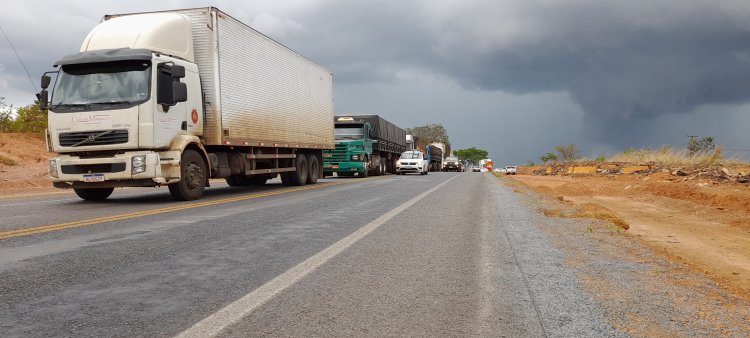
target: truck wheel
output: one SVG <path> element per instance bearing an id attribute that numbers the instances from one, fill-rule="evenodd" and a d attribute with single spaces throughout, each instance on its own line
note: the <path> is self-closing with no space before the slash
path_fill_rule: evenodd
<path id="1" fill-rule="evenodd" d="M 369 170 L 371 169 L 369 163 L 369 158 L 365 158 L 364 163 L 363 161 L 364 168 L 363 172 L 359 172 L 357 175 L 359 176 L 357 177 L 367 177 L 369 174 Z M 353 173 L 352 174 L 353 176 Z"/>
<path id="2" fill-rule="evenodd" d="M 379 176 L 382 174 L 381 171 L 381 167 L 379 155 L 378 157 L 374 157 L 372 163 L 373 176 Z"/>
<path id="3" fill-rule="evenodd" d="M 318 158 L 315 154 L 307 154 L 307 162 L 309 167 L 308 172 L 306 183 L 309 184 L 314 184 L 317 182 L 320 171 L 319 163 Z"/>
<path id="4" fill-rule="evenodd" d="M 303 154 L 297 154 L 296 161 L 296 170 L 292 172 L 287 172 L 288 180 L 288 185 L 297 186 L 301 186 L 305 184 L 307 180 L 308 176 L 308 166 L 306 156 Z"/>
<path id="5" fill-rule="evenodd" d="M 246 176 L 240 175 L 233 175 L 226 178 L 225 179 L 228 185 L 234 187 L 248 186 L 250 183 Z"/>
<path id="6" fill-rule="evenodd" d="M 380 161 L 380 175 L 386 175 L 387 173 L 386 159 L 385 158 L 381 158 Z"/>
<path id="7" fill-rule="evenodd" d="M 113 192 L 114 188 L 74 188 L 75 193 L 81 198 L 85 200 L 95 201 L 99 201 L 107 199 Z"/>
<path id="8" fill-rule="evenodd" d="M 254 175 L 256 176 L 245 177 L 248 181 L 249 185 L 260 186 L 261 186 L 265 185 L 268 179 L 265 175 Z"/>
<path id="9" fill-rule="evenodd" d="M 180 182 L 168 185 L 170 193 L 175 199 L 184 201 L 197 199 L 201 197 L 204 191 L 206 182 L 206 164 L 198 152 L 191 150 L 187 150 L 182 154 L 181 161 L 181 178 Z"/>

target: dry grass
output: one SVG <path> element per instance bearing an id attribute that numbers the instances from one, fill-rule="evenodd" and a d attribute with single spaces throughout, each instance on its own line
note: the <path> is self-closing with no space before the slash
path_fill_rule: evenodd
<path id="1" fill-rule="evenodd" d="M 618 214 L 611 210 L 603 206 L 597 204 L 589 203 L 584 203 L 579 206 L 577 211 L 567 217 L 576 218 L 590 218 L 597 219 L 609 222 L 625 230 L 629 229 L 629 224 L 622 219 Z"/>
<path id="2" fill-rule="evenodd" d="M 620 228 L 625 230 L 629 229 L 629 224 L 622 219 L 617 213 L 601 205 L 590 203 L 585 203 L 578 206 L 577 210 L 572 213 L 566 213 L 559 209 L 555 209 L 539 208 L 538 210 L 546 216 L 549 217 L 572 218 L 586 218 L 602 220 L 610 223 Z"/>
<path id="3" fill-rule="evenodd" d="M 19 163 L 18 159 L 11 155 L 3 153 L 0 153 L 0 164 L 2 164 L 6 166 L 15 166 L 19 164 Z"/>
<path id="4" fill-rule="evenodd" d="M 553 209 L 539 208 L 539 211 L 548 217 L 565 217 L 560 209 Z"/>
<path id="5" fill-rule="evenodd" d="M 742 165 L 747 163 L 735 158 L 724 158 L 723 152 L 721 147 L 717 147 L 713 152 L 691 154 L 685 149 L 678 149 L 668 146 L 663 146 L 654 150 L 649 148 L 634 150 L 630 150 L 610 157 L 606 160 L 612 162 L 639 163 L 653 163 L 659 165 Z"/>

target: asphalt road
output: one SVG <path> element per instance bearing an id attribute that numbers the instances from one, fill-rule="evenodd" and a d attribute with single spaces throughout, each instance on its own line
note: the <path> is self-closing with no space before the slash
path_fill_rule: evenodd
<path id="1" fill-rule="evenodd" d="M 563 263 L 562 256 L 532 221 L 531 212 L 519 202 L 513 192 L 488 173 L 432 173 L 428 175 L 391 176 L 368 178 L 328 178 L 313 186 L 288 188 L 275 181 L 264 187 L 231 188 L 217 182 L 199 202 L 172 202 L 166 189 L 121 189 L 105 202 L 85 202 L 68 193 L 0 199 L 0 331 L 3 337 L 26 336 L 307 336 L 618 336 Z"/>

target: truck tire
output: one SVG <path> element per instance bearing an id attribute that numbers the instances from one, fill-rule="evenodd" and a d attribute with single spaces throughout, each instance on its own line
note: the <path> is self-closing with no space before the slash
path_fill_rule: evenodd
<path id="1" fill-rule="evenodd" d="M 286 172 L 287 176 L 288 184 L 286 185 L 297 186 L 301 186 L 305 184 L 307 180 L 308 176 L 308 166 L 306 156 L 303 154 L 297 154 L 295 164 L 297 170 L 290 172 Z"/>
<path id="2" fill-rule="evenodd" d="M 381 175 L 385 175 L 387 174 L 387 170 L 386 159 L 381 157 L 380 162 L 380 168 Z"/>
<path id="3" fill-rule="evenodd" d="M 169 190 L 174 199 L 185 201 L 199 199 L 204 192 L 206 181 L 206 163 L 198 152 L 188 149 L 182 154 L 180 166 L 181 174 L 181 178 L 180 182 L 168 185 Z"/>
<path id="4" fill-rule="evenodd" d="M 320 173 L 320 168 L 318 158 L 315 154 L 308 154 L 307 156 L 308 170 L 308 174 L 306 182 L 308 184 L 316 184 L 318 177 Z"/>
<path id="5" fill-rule="evenodd" d="M 364 163 L 365 167 L 363 171 L 363 172 L 358 173 L 358 177 L 360 177 L 364 178 L 368 176 L 370 168 L 368 164 L 369 163 L 369 159 L 365 159 Z"/>
<path id="6" fill-rule="evenodd" d="M 379 156 L 375 156 L 377 157 L 373 157 L 372 167 L 373 169 L 373 176 L 378 176 L 382 175 L 382 170 L 381 161 Z"/>
<path id="7" fill-rule="evenodd" d="M 252 176 L 246 177 L 247 178 L 250 185 L 258 186 L 262 186 L 266 184 L 268 177 L 264 175 L 256 175 Z"/>
<path id="8" fill-rule="evenodd" d="M 99 201 L 107 199 L 113 192 L 114 188 L 74 188 L 75 193 L 81 198 L 85 200 L 94 201 Z"/>
<path id="9" fill-rule="evenodd" d="M 245 176 L 237 175 L 233 175 L 231 176 L 225 178 L 225 179 L 228 185 L 234 187 L 248 186 L 250 183 Z"/>

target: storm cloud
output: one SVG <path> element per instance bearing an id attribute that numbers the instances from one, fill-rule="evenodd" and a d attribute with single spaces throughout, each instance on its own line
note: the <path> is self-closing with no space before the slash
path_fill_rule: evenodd
<path id="1" fill-rule="evenodd" d="M 552 1 L 424 1 L 401 7 L 330 4 L 321 13 L 331 12 L 341 5 L 349 18 L 312 26 L 311 36 L 343 36 L 352 40 L 326 39 L 319 48 L 309 47 L 335 64 L 342 63 L 341 69 L 356 69 L 351 74 L 339 71 L 339 77 L 346 81 L 373 81 L 398 78 L 400 72 L 416 69 L 426 70 L 452 78 L 468 89 L 524 94 L 544 92 L 567 92 L 586 114 L 588 124 L 594 129 L 608 130 L 611 125 L 625 126 L 633 120 L 654 118 L 663 114 L 687 114 L 705 104 L 739 104 L 750 100 L 750 1 L 667 1 L 663 0 L 631 1 L 602 1 L 598 0 Z M 361 69 L 352 60 L 359 60 L 367 70 Z M 341 32 L 342 27 L 355 27 Z M 321 15 L 320 21 L 331 19 Z"/>
<path id="2" fill-rule="evenodd" d="M 405 127 L 429 123 L 442 123 L 448 128 L 456 147 L 475 146 L 487 148 L 494 155 L 521 161 L 531 159 L 561 143 L 579 142 L 588 154 L 617 150 L 629 146 L 656 146 L 666 143 L 679 144 L 687 133 L 710 134 L 734 148 L 749 148 L 750 139 L 736 128 L 737 123 L 750 123 L 746 104 L 750 99 L 750 2 L 743 0 L 575 0 L 359 1 L 327 0 L 299 2 L 293 1 L 216 2 L 216 6 L 335 72 L 337 112 L 365 111 L 382 114 Z M 6 4 L 0 20 L 27 64 L 35 81 L 59 56 L 76 51 L 82 39 L 103 14 L 201 6 L 201 1 L 169 1 L 157 4 L 148 1 L 100 2 L 68 1 L 64 2 L 19 1 Z M 0 95 L 16 103 L 22 95 L 34 96 L 29 82 L 6 43 L 0 43 Z M 531 142 L 510 146 L 496 140 L 499 136 L 539 136 Z"/>

